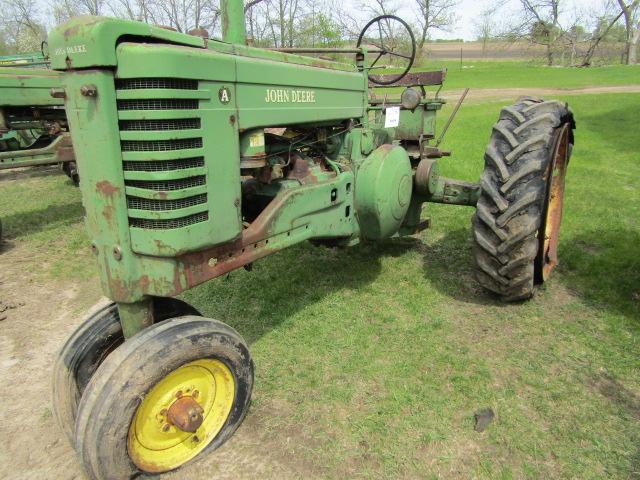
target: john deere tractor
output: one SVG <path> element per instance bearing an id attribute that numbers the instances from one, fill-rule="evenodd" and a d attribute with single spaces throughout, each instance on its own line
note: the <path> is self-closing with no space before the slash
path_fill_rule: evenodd
<path id="1" fill-rule="evenodd" d="M 130 21 L 92 17 L 75 19 L 51 32 L 52 68 L 64 72 L 62 91 L 74 146 L 82 174 L 80 184 L 91 247 L 99 266 L 102 289 L 112 302 L 87 317 L 62 348 L 54 368 L 53 397 L 56 417 L 91 478 L 128 478 L 139 473 L 160 473 L 176 468 L 221 446 L 236 431 L 247 411 L 255 377 L 249 348 L 238 332 L 221 322 L 203 317 L 194 308 L 174 298 L 189 289 L 304 240 L 343 246 L 413 234 L 429 226 L 420 217 L 425 202 L 475 206 L 472 227 L 479 282 L 489 291 L 507 301 L 528 299 L 555 267 L 566 168 L 573 143 L 574 118 L 565 103 L 526 97 L 501 111 L 485 155 L 485 168 L 477 185 L 440 176 L 439 161 L 446 154 L 434 144 L 436 114 L 443 104 L 437 93 L 445 72 L 410 72 L 416 45 L 406 24 L 396 17 L 378 17 L 368 24 L 354 47 L 337 51 L 354 58 L 349 65 L 314 57 L 323 49 L 264 49 L 247 46 L 241 0 L 222 0 L 223 41 L 211 40 L 199 29 L 193 36 Z M 376 85 L 403 89 L 399 99 Z M 377 68 L 390 62 L 398 73 L 387 74 Z M 381 34 L 393 23 L 397 34 L 392 38 Z"/>

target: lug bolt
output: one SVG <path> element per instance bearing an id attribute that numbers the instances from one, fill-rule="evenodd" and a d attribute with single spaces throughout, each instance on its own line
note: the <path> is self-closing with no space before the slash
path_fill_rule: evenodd
<path id="1" fill-rule="evenodd" d="M 165 424 L 162 428 L 163 433 L 164 432 L 168 432 L 170 428 L 170 425 L 169 424 Z"/>
<path id="2" fill-rule="evenodd" d="M 197 390 L 193 390 L 192 395 L 192 396 L 195 400 L 198 396 L 199 395 L 199 391 Z"/>
<path id="3" fill-rule="evenodd" d="M 184 395 L 183 394 L 182 390 L 180 390 L 176 393 L 175 397 L 176 395 L 176 398 L 180 398 Z"/>
<path id="4" fill-rule="evenodd" d="M 163 409 L 160 411 L 160 415 L 165 416 L 166 416 L 167 412 L 167 409 Z"/>
<path id="5" fill-rule="evenodd" d="M 85 85 L 81 86 L 80 91 L 81 95 L 89 97 L 96 97 L 97 95 L 97 87 L 94 85 Z"/>

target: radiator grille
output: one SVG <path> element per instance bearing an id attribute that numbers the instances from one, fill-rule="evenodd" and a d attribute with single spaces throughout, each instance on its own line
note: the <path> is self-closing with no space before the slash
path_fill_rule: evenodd
<path id="1" fill-rule="evenodd" d="M 178 130 L 199 129 L 201 125 L 200 118 L 189 118 L 187 119 L 163 120 L 124 120 L 120 121 L 120 131 L 153 131 Z"/>
<path id="2" fill-rule="evenodd" d="M 159 200 L 128 196 L 127 199 L 128 208 L 133 209 L 155 211 L 168 211 L 186 208 L 206 203 L 207 199 L 207 194 L 202 194 L 191 197 L 181 199 L 169 200 Z"/>
<path id="3" fill-rule="evenodd" d="M 123 152 L 147 152 L 167 151 L 202 148 L 202 138 L 192 138 L 188 139 L 168 140 L 153 140 L 145 141 L 129 140 L 121 141 L 121 148 Z"/>
<path id="4" fill-rule="evenodd" d="M 180 228 L 207 221 L 209 213 L 205 212 L 200 213 L 173 219 L 158 219 L 150 220 L 152 219 L 130 218 L 129 221 L 130 226 L 139 228 L 159 230 L 160 229 L 173 229 Z"/>
<path id="5" fill-rule="evenodd" d="M 158 110 L 194 110 L 199 108 L 199 101 L 196 99 L 124 99 L 122 100 L 117 100 L 117 108 L 122 111 L 141 110 L 149 110 L 153 111 Z"/>
<path id="6" fill-rule="evenodd" d="M 195 157 L 186 159 L 163 161 L 124 161 L 123 163 L 124 171 L 160 172 L 162 171 L 181 170 L 202 167 L 204 166 L 204 157 Z"/>
<path id="7" fill-rule="evenodd" d="M 118 111 L 142 111 L 139 118 L 118 120 L 120 131 L 127 132 L 127 140 L 121 140 L 121 152 L 138 152 L 134 160 L 124 160 L 122 169 L 126 172 L 136 172 L 136 180 L 125 179 L 125 186 L 138 189 L 138 191 L 130 190 L 127 194 L 127 204 L 129 211 L 129 225 L 134 228 L 158 231 L 181 228 L 209 220 L 208 197 L 202 187 L 207 185 L 207 176 L 200 174 L 182 179 L 185 169 L 205 167 L 204 154 L 197 151 L 203 149 L 203 139 L 200 135 L 201 120 L 198 116 L 199 102 L 198 98 L 171 98 L 171 90 L 198 91 L 198 80 L 167 78 L 135 78 L 131 79 L 116 79 L 116 90 L 127 90 L 129 98 L 117 100 Z M 190 138 L 171 139 L 171 130 L 194 130 Z M 156 90 L 158 98 L 135 98 L 140 90 L 140 97 L 149 97 L 149 90 Z M 177 111 L 192 110 L 193 118 L 182 118 L 185 114 Z M 147 111 L 156 111 L 152 119 L 144 118 Z M 194 151 L 195 155 L 182 158 L 185 150 Z M 149 216 L 139 212 L 154 212 L 153 219 L 139 218 Z M 149 135 L 143 132 L 157 132 L 150 141 Z M 157 179 L 156 172 L 162 172 L 162 180 Z M 157 195 L 157 192 L 166 192 L 166 195 Z M 168 198 L 143 198 L 151 196 Z M 192 187 L 200 187 L 191 192 Z M 160 158 L 158 152 L 164 152 Z M 175 178 L 170 178 L 175 171 Z"/>
<path id="8" fill-rule="evenodd" d="M 198 80 L 170 78 L 135 78 L 133 79 L 116 79 L 116 89 L 121 90 L 146 89 L 170 89 L 193 90 L 198 90 Z"/>
<path id="9" fill-rule="evenodd" d="M 156 191 L 169 191 L 182 190 L 188 188 L 205 185 L 206 183 L 206 176 L 195 176 L 183 179 L 161 181 L 153 180 L 149 181 L 137 180 L 126 180 L 124 185 Z"/>

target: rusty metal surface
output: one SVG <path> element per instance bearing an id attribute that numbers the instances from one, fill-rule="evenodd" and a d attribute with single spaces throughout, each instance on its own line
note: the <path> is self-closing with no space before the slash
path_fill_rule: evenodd
<path id="1" fill-rule="evenodd" d="M 437 164 L 436 160 L 425 158 L 420 161 L 415 171 L 414 180 L 414 187 L 419 194 L 427 195 L 431 194 L 429 186 L 433 174 L 437 175 Z"/>
<path id="2" fill-rule="evenodd" d="M 458 112 L 470 89 L 466 88 L 456 104 L 443 129 L 435 145 L 437 147 L 440 145 L 449 128 Z"/>
<path id="3" fill-rule="evenodd" d="M 445 79 L 447 71 L 444 69 L 439 71 L 417 72 L 408 72 L 403 78 L 398 81 L 388 85 L 378 85 L 370 80 L 369 83 L 369 87 L 375 87 L 379 88 L 384 87 L 399 87 L 422 86 L 429 86 L 442 85 Z M 396 74 L 380 74 L 378 75 L 370 75 L 369 77 L 379 81 L 386 81 L 398 75 Z"/>
<path id="4" fill-rule="evenodd" d="M 172 424 L 182 431 L 193 433 L 200 427 L 203 421 L 203 416 L 204 410 L 192 396 L 182 396 L 171 404 L 167 412 L 167 417 L 171 424 Z"/>
<path id="5" fill-rule="evenodd" d="M 562 216 L 566 171 L 569 158 L 569 143 L 570 125 L 566 122 L 558 131 L 555 141 L 551 161 L 545 175 L 548 187 L 545 202 L 545 212 L 541 228 L 538 237 L 540 241 L 539 255 L 536 259 L 536 269 L 541 276 L 541 281 L 546 281 L 558 263 L 558 248 L 560 227 Z"/>

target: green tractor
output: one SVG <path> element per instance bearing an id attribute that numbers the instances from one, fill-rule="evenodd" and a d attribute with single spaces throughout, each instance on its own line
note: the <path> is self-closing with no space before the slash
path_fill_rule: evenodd
<path id="1" fill-rule="evenodd" d="M 47 68 L 48 62 L 42 53 L 0 57 L 0 170 L 58 164 L 77 187 L 79 183 L 79 177 L 64 108 L 64 99 L 50 95 L 61 89 L 62 73 Z M 2 240 L 2 225 L 0 221 L 0 243 Z"/>
<path id="2" fill-rule="evenodd" d="M 63 99 L 51 97 L 51 92 L 60 89 L 62 76 L 59 72 L 44 68 L 21 67 L 9 66 L 5 62 L 0 69 L 0 170 L 31 166 L 60 164 L 67 175 L 77 184 L 78 174 L 65 112 Z"/>
<path id="3" fill-rule="evenodd" d="M 423 204 L 433 202 L 476 207 L 472 225 L 478 278 L 483 286 L 506 301 L 530 298 L 556 265 L 565 173 L 573 142 L 574 119 L 566 104 L 527 97 L 502 110 L 491 136 L 480 181 L 473 184 L 439 176 L 439 159 L 447 154 L 434 145 L 436 114 L 444 103 L 429 87 L 442 85 L 444 72 L 410 72 L 416 45 L 405 23 L 394 17 L 379 17 L 368 24 L 354 48 L 338 50 L 343 55 L 353 54 L 353 65 L 311 57 L 323 49 L 261 49 L 246 45 L 243 6 L 241 0 L 222 0 L 223 41 L 185 34 L 130 21 L 91 17 L 73 20 L 50 33 L 52 68 L 64 72 L 62 91 L 74 146 L 82 174 L 80 184 L 91 248 L 98 263 L 103 292 L 113 302 L 87 317 L 64 345 L 54 367 L 53 396 L 55 414 L 91 479 L 126 478 L 139 474 L 168 472 L 222 445 L 240 425 L 249 407 L 255 371 L 248 346 L 238 332 L 221 322 L 203 317 L 191 306 L 175 298 L 186 290 L 305 240 L 343 246 L 413 234 L 429 226 L 421 218 Z M 383 36 L 381 22 L 406 30 L 405 40 L 392 46 Z M 374 85 L 403 88 L 400 98 L 371 92 Z M 392 56 L 400 74 L 382 74 L 375 70 Z"/>

